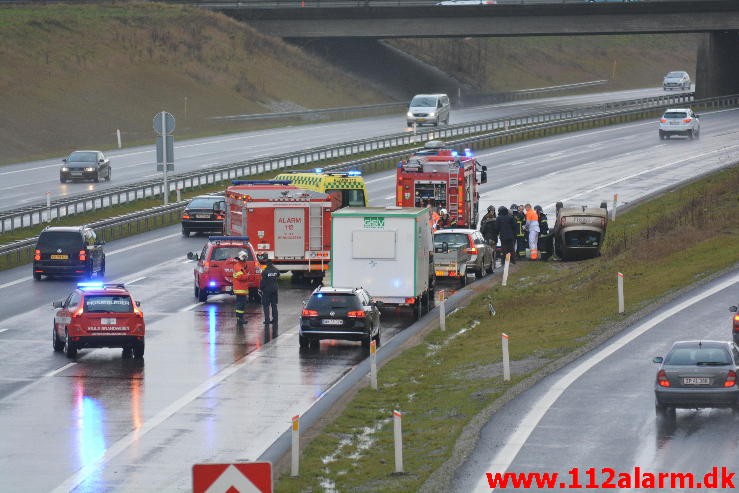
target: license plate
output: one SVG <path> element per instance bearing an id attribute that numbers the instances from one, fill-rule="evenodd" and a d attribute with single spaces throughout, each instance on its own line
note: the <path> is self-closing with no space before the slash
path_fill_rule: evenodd
<path id="1" fill-rule="evenodd" d="M 417 121 L 421 122 L 425 122 L 426 120 L 426 118 L 417 118 Z"/>
<path id="2" fill-rule="evenodd" d="M 343 324 L 343 320 L 339 319 L 323 319 L 322 322 L 323 325 L 341 325 Z"/>
<path id="3" fill-rule="evenodd" d="M 51 256 L 50 254 L 50 259 L 55 260 L 66 260 L 69 258 L 67 254 L 52 254 Z"/>
<path id="4" fill-rule="evenodd" d="M 116 318 L 101 318 L 101 324 L 106 325 L 112 325 L 116 324 Z"/>
<path id="5" fill-rule="evenodd" d="M 81 176 L 83 173 L 79 171 L 72 171 L 71 174 L 73 176 Z"/>
<path id="6" fill-rule="evenodd" d="M 232 290 L 232 286 L 225 286 L 224 289 L 227 292 L 231 292 Z"/>
<path id="7" fill-rule="evenodd" d="M 684 377 L 683 380 L 683 384 L 686 385 L 706 385 L 710 384 L 710 378 L 704 377 Z"/>
<path id="8" fill-rule="evenodd" d="M 212 217 L 208 214 L 197 214 L 196 213 L 195 218 L 200 219 L 209 219 Z"/>

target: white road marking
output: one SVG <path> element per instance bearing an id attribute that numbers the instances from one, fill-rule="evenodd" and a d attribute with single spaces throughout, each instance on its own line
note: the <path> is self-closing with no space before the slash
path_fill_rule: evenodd
<path id="1" fill-rule="evenodd" d="M 0 289 L 13 286 L 20 283 L 30 281 L 30 279 L 25 277 L 20 279 L 19 279 L 3 284 L 0 285 Z"/>
<path id="2" fill-rule="evenodd" d="M 506 472 L 544 415 L 569 387 L 573 383 L 581 376 L 603 360 L 655 326 L 691 306 L 739 282 L 739 275 L 735 275 L 727 280 L 707 290 L 691 299 L 685 301 L 664 312 L 637 325 L 628 332 L 612 343 L 596 352 L 570 370 L 550 386 L 548 391 L 533 404 L 530 411 L 522 418 L 515 430 L 508 438 L 505 446 L 499 450 L 484 471 L 494 473 L 498 472 L 502 473 Z M 475 492 L 493 492 L 488 483 L 487 478 L 484 474 L 478 481 L 474 489 Z"/>
<path id="3" fill-rule="evenodd" d="M 124 284 L 128 285 L 133 284 L 137 282 L 147 278 L 147 276 L 142 276 L 140 277 L 132 280 L 126 281 L 124 281 Z"/>
<path id="4" fill-rule="evenodd" d="M 4 332 L 10 329 L 0 329 L 0 333 Z"/>
<path id="5" fill-rule="evenodd" d="M 68 493 L 97 471 L 100 466 L 108 463 L 128 448 L 140 440 L 147 434 L 173 415 L 180 411 L 194 400 L 216 386 L 255 359 L 262 357 L 259 351 L 254 351 L 241 360 L 226 367 L 221 371 L 175 401 L 147 421 L 141 426 L 111 445 L 102 456 L 85 466 L 54 489 L 51 493 Z"/>
<path id="6" fill-rule="evenodd" d="M 179 312 L 182 312 L 189 311 L 199 306 L 203 305 L 202 301 L 197 303 L 193 304 L 180 309 Z"/>
<path id="7" fill-rule="evenodd" d="M 62 372 L 67 369 L 76 365 L 78 364 L 75 362 L 71 362 L 61 367 L 56 370 L 54 370 L 45 374 L 44 377 L 52 377 Z"/>

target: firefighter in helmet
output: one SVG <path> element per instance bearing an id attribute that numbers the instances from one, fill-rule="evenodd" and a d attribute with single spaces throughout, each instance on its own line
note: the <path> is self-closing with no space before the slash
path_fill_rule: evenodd
<path id="1" fill-rule="evenodd" d="M 248 253 L 243 250 L 238 253 L 233 266 L 233 291 L 236 296 L 235 309 L 234 309 L 238 323 L 241 324 L 245 322 L 245 312 L 247 300 L 248 289 L 248 267 L 246 262 L 248 259 Z"/>
<path id="2" fill-rule="evenodd" d="M 453 228 L 457 226 L 456 220 L 451 217 L 446 209 L 442 208 L 439 212 L 440 216 L 439 220 L 437 221 L 436 228 L 437 230 L 444 229 Z"/>
<path id="3" fill-rule="evenodd" d="M 515 255 L 519 258 L 525 258 L 526 249 L 528 245 L 527 239 L 524 228 L 526 221 L 525 217 L 522 211 L 519 211 L 519 206 L 516 204 L 512 204 L 510 208 L 510 212 L 514 220 L 515 246 Z"/>
<path id="4" fill-rule="evenodd" d="M 278 280 L 280 276 L 280 271 L 274 265 L 272 259 L 265 253 L 260 256 L 258 260 L 266 266 L 262 269 L 260 286 L 261 298 L 264 315 L 264 324 L 274 324 L 273 327 L 276 327 L 278 323 L 278 311 L 277 307 L 278 299 Z"/>

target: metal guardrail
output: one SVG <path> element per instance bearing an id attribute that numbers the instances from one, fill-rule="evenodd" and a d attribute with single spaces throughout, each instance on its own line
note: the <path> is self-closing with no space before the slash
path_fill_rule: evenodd
<path id="1" fill-rule="evenodd" d="M 288 118 L 298 118 L 306 120 L 320 119 L 323 115 L 344 116 L 370 115 L 381 113 L 388 110 L 405 110 L 408 106 L 408 101 L 375 104 L 308 110 L 232 115 L 210 117 L 211 120 L 226 121 L 249 121 Z M 577 90 L 582 88 L 599 86 L 608 83 L 607 79 L 545 87 L 519 90 L 506 92 L 471 94 L 462 96 L 463 107 L 484 102 L 513 101 L 546 94 L 555 94 L 570 90 Z"/>
<path id="2" fill-rule="evenodd" d="M 693 99 L 692 92 L 620 101 L 582 107 L 565 108 L 552 112 L 472 122 L 448 126 L 418 129 L 413 133 L 407 132 L 331 145 L 266 158 L 254 159 L 170 176 L 168 180 L 168 191 L 195 189 L 202 186 L 291 167 L 312 164 L 331 159 L 344 158 L 357 154 L 410 145 L 420 141 L 435 139 L 445 139 L 546 122 L 612 110 L 647 107 L 661 107 L 668 105 L 690 103 Z M 50 205 L 40 202 L 21 208 L 0 213 L 0 233 L 44 223 L 59 218 L 112 206 L 145 198 L 163 196 L 164 186 L 160 178 L 147 181 L 74 196 L 53 201 Z"/>
<path id="3" fill-rule="evenodd" d="M 474 149 L 488 148 L 497 145 L 502 145 L 532 137 L 542 137 L 553 132 L 579 130 L 651 117 L 660 113 L 665 106 L 655 106 L 650 107 L 630 108 L 610 112 L 604 111 L 585 116 L 574 116 L 564 119 L 533 124 L 520 128 L 499 129 L 477 135 L 447 142 L 453 146 L 468 147 Z M 173 224 L 179 221 L 180 212 L 186 204 L 186 200 L 177 203 L 150 209 L 93 223 L 92 227 L 99 229 L 103 239 L 109 241 L 120 236 L 123 229 L 127 228 L 128 233 L 145 231 L 163 225 Z M 415 149 L 406 149 L 331 166 L 326 168 L 333 170 L 355 169 L 370 170 L 383 168 L 396 164 L 399 157 L 406 156 Z M 0 256 L 5 256 L 6 264 L 14 255 L 16 263 L 29 262 L 32 258 L 36 237 L 0 246 Z M 695 101 L 694 108 L 711 109 L 739 106 L 739 94 Z M 418 139 L 418 144 L 425 139 Z"/>

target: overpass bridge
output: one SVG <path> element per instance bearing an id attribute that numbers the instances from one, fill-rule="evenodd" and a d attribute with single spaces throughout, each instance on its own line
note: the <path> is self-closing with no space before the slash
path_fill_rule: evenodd
<path id="1" fill-rule="evenodd" d="M 497 5 L 471 6 L 438 6 L 435 1 L 403 0 L 275 0 L 209 1 L 196 2 L 201 7 L 219 11 L 251 25 L 262 32 L 293 40 L 344 40 L 425 37 L 557 36 L 680 33 L 705 33 L 698 53 L 696 95 L 702 97 L 739 93 L 739 0 L 657 0 L 621 3 L 589 3 L 582 0 L 499 0 Z"/>

